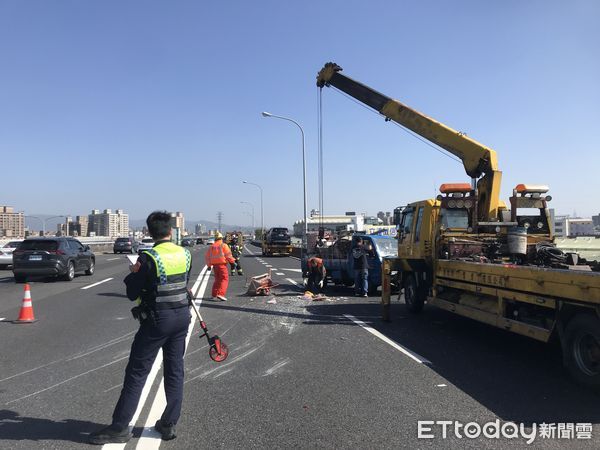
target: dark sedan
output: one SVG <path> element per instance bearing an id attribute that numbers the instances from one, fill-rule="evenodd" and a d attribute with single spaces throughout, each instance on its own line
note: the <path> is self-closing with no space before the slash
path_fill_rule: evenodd
<path id="1" fill-rule="evenodd" d="M 87 275 L 93 275 L 95 267 L 95 256 L 89 246 L 81 244 L 77 239 L 63 237 L 55 238 L 41 238 L 27 239 L 20 244 L 19 248 L 13 252 L 13 273 L 16 282 L 24 282 L 30 276 L 44 276 L 59 277 L 67 281 L 73 280 L 76 272 L 83 271 Z"/>
<path id="2" fill-rule="evenodd" d="M 139 244 L 136 240 L 130 237 L 120 237 L 122 238 L 117 238 L 113 246 L 113 251 L 116 255 L 116 253 L 125 253 L 123 252 L 132 253 L 137 253 Z"/>

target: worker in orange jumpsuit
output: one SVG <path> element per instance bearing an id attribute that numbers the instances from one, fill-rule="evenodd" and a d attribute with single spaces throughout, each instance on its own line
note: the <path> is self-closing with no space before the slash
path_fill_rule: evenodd
<path id="1" fill-rule="evenodd" d="M 313 293 L 322 293 L 323 291 L 326 275 L 326 270 L 322 259 L 316 256 L 310 257 L 307 262 L 308 270 L 308 278 L 307 289 Z"/>
<path id="2" fill-rule="evenodd" d="M 205 261 L 209 271 L 214 267 L 214 275 L 215 279 L 212 288 L 212 296 L 213 300 L 227 301 L 226 294 L 229 280 L 228 267 L 228 263 L 233 264 L 235 260 L 228 245 L 223 242 L 223 236 L 220 232 L 216 232 L 215 237 L 215 242 L 210 246 L 205 255 Z"/>

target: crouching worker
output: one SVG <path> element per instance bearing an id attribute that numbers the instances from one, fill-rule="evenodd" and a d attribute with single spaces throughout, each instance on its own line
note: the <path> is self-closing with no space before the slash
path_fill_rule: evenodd
<path id="1" fill-rule="evenodd" d="M 308 281 L 307 288 L 310 292 L 315 293 L 321 293 L 323 290 L 326 274 L 326 270 L 322 259 L 318 257 L 314 256 L 309 258 L 307 262 L 308 268 Z"/>
<path id="2" fill-rule="evenodd" d="M 150 234 L 155 242 L 153 249 L 142 252 L 135 265 L 130 266 L 131 273 L 124 279 L 128 298 L 133 301 L 137 299 L 138 305 L 132 309 L 133 316 L 140 321 L 140 326 L 134 338 L 120 396 L 113 413 L 111 425 L 89 435 L 89 442 L 93 444 L 126 443 L 131 437 L 130 424 L 138 405 L 142 390 L 158 352 L 162 347 L 164 360 L 164 386 L 167 405 L 161 417 L 155 424 L 155 430 L 161 434 L 163 440 L 170 440 L 176 438 L 175 427 L 180 416 L 183 396 L 185 340 L 190 322 L 189 300 L 187 284 L 191 267 L 191 256 L 189 251 L 170 242 L 171 236 L 170 213 L 163 211 L 155 211 L 149 215 L 146 222 Z"/>

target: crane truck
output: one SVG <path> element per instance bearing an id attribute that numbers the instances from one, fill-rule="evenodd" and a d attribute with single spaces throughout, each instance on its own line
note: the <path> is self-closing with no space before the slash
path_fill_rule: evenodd
<path id="1" fill-rule="evenodd" d="M 564 364 L 575 381 L 600 391 L 600 265 L 596 262 L 588 262 L 574 253 L 564 253 L 555 246 L 548 207 L 550 199 L 547 186 L 520 184 L 513 189 L 508 205 L 500 199 L 501 176 L 495 151 L 471 138 L 341 73 L 341 67 L 334 63 L 327 63 L 317 74 L 317 87 L 334 87 L 373 109 L 390 121 L 395 122 L 459 158 L 471 182 L 465 183 L 444 183 L 437 198 L 412 202 L 395 210 L 395 222 L 398 227 L 398 256 L 385 258 L 382 267 L 382 318 L 389 322 L 392 286 L 398 286 L 407 308 L 412 313 L 420 313 L 425 303 L 459 315 L 544 342 L 559 340 Z"/>

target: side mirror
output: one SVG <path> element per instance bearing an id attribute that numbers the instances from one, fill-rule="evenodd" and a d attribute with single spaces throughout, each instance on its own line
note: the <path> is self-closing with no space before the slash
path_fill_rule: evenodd
<path id="1" fill-rule="evenodd" d="M 91 250 L 89 245 L 85 245 L 84 248 L 85 251 L 89 251 Z"/>

